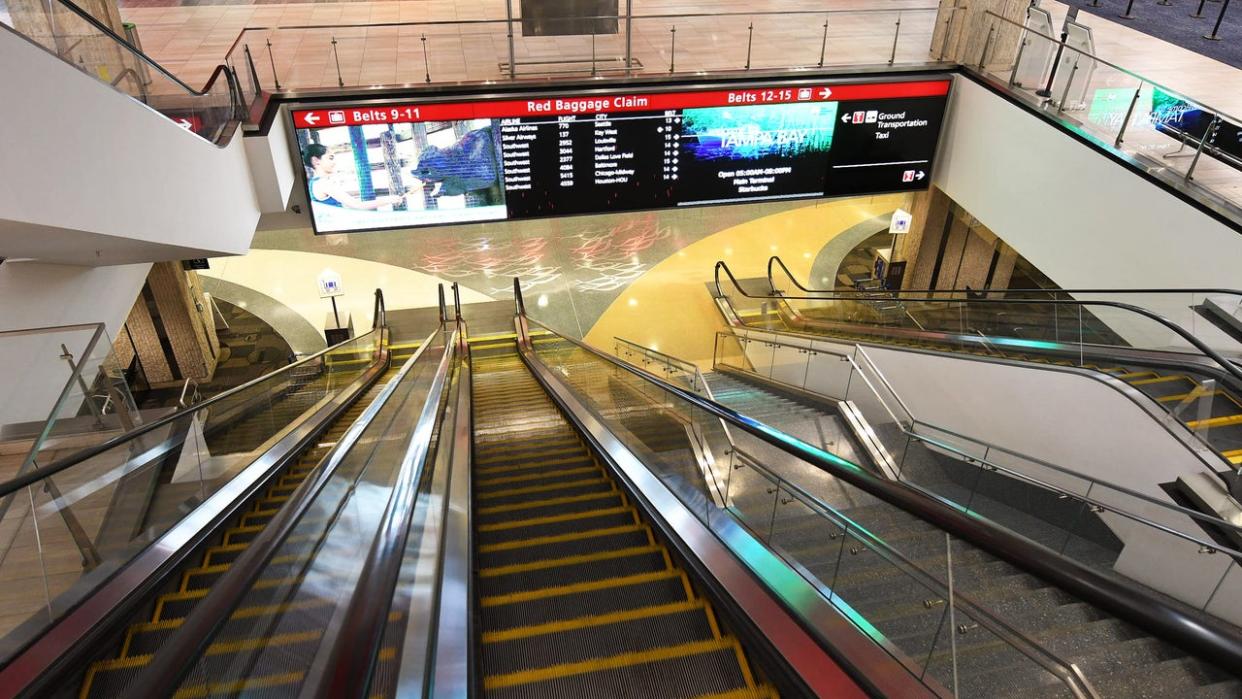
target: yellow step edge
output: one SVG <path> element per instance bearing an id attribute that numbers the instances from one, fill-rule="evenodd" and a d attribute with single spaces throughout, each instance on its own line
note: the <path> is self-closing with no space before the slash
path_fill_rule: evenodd
<path id="1" fill-rule="evenodd" d="M 302 682 L 305 673 L 299 671 L 263 677 L 240 680 L 183 687 L 174 694 L 174 699 L 198 699 L 216 694 L 236 694 L 244 691 L 297 683 Z"/>
<path id="2" fill-rule="evenodd" d="M 1235 415 L 1215 417 L 1203 420 L 1187 421 L 1185 424 L 1192 429 L 1197 429 L 1205 427 L 1214 428 L 1242 424 L 1242 414 Z"/>
<path id="3" fill-rule="evenodd" d="M 629 586 L 669 579 L 680 578 L 688 599 L 696 598 L 685 572 L 679 569 L 667 569 L 667 570 L 623 576 L 601 580 L 583 582 L 491 596 L 480 598 L 479 602 L 481 607 L 493 607 L 555 597 Z"/>
<path id="4" fill-rule="evenodd" d="M 489 486 L 502 485 L 542 479 L 557 476 L 571 476 L 594 472 L 603 472 L 599 466 L 591 465 L 551 471 L 544 473 L 527 474 L 487 479 L 475 480 L 475 486 Z"/>
<path id="5" fill-rule="evenodd" d="M 701 641 L 586 660 L 503 674 L 484 676 L 484 689 L 493 690 L 587 673 L 620 668 L 730 649 L 735 643 L 713 639 L 708 641 Z"/>
<path id="6" fill-rule="evenodd" d="M 1115 377 L 1124 380 L 1128 382 L 1141 377 L 1150 378 L 1156 378 L 1157 376 L 1154 372 L 1148 371 L 1144 371 L 1140 372 L 1132 372 L 1114 375 Z"/>
<path id="7" fill-rule="evenodd" d="M 1129 382 L 1135 386 L 1146 385 L 1150 385 L 1175 381 L 1184 381 L 1194 386 L 1195 382 L 1185 375 L 1169 375 L 1148 379 L 1143 379 Z"/>
<path id="8" fill-rule="evenodd" d="M 524 548 L 554 543 L 560 543 L 629 532 L 644 531 L 650 532 L 649 528 L 641 524 L 635 524 L 572 532 L 564 534 L 552 535 L 503 542 L 494 544 L 480 545 L 477 548 L 478 553 L 487 553 Z"/>
<path id="9" fill-rule="evenodd" d="M 173 629 L 180 627 L 185 619 L 175 619 L 156 622 L 144 622 L 131 625 L 127 630 L 126 634 L 119 657 L 122 658 L 130 657 L 129 652 L 133 639 L 135 635 L 143 632 Z"/>
<path id="10" fill-rule="evenodd" d="M 554 515 L 498 523 L 477 525 L 476 532 L 488 532 L 501 531 L 533 526 L 570 521 L 612 514 L 631 513 L 634 517 L 634 523 L 638 524 L 637 513 L 634 508 L 626 506 L 619 506 L 577 513 Z"/>
<path id="11" fill-rule="evenodd" d="M 776 699 L 780 696 L 771 686 L 764 685 L 753 687 L 749 687 L 741 688 L 724 692 L 703 694 L 692 697 L 692 699 Z"/>
<path id="12" fill-rule="evenodd" d="M 603 483 L 608 484 L 609 480 L 603 476 L 601 470 L 601 475 L 595 478 L 572 480 L 553 484 L 525 487 L 486 493 L 476 493 L 475 498 L 479 501 L 488 500 L 517 495 L 544 493 L 576 487 L 592 485 Z"/>
<path id="13" fill-rule="evenodd" d="M 621 491 L 612 490 L 602 492 L 556 498 L 520 503 L 482 507 L 476 508 L 476 514 L 499 514 L 546 506 L 566 504 L 591 500 L 617 497 Z"/>
<path id="14" fill-rule="evenodd" d="M 583 446 L 580 437 L 576 434 L 514 442 L 509 434 L 492 440 L 476 440 L 474 444 L 474 451 L 480 455 L 482 461 L 497 460 L 506 456 L 510 456 L 516 452 L 561 451 L 572 448 Z"/>
<path id="15" fill-rule="evenodd" d="M 573 630 L 613 624 L 629 621 L 673 614 L 681 612 L 705 609 L 707 604 L 702 600 L 687 600 L 634 609 L 525 626 L 516 627 L 499 631 L 484 632 L 481 636 L 481 643 L 495 643 Z"/>
<path id="16" fill-rule="evenodd" d="M 189 591 L 188 584 L 192 576 L 197 575 L 207 575 L 226 572 L 232 565 L 228 563 L 209 566 L 202 566 L 187 570 L 183 573 L 182 580 L 179 590 L 181 592 L 185 592 Z"/>
<path id="17" fill-rule="evenodd" d="M 650 553 L 663 552 L 663 548 L 658 545 L 645 545 L 647 546 L 633 547 L 548 559 L 518 564 L 485 568 L 480 568 L 477 572 L 477 576 L 488 578 L 517 573 L 534 571 L 600 561 L 631 557 Z"/>
<path id="18" fill-rule="evenodd" d="M 1163 396 L 1155 399 L 1160 403 L 1174 402 L 1179 402 L 1188 398 L 1195 394 L 1195 391 L 1186 392 L 1186 393 Z M 1227 393 L 1218 389 L 1210 392 L 1205 392 L 1197 393 L 1194 398 L 1211 397 L 1228 397 Z"/>
<path id="19" fill-rule="evenodd" d="M 583 447 L 577 447 L 572 450 L 572 454 L 556 456 L 555 458 L 543 458 L 536 456 L 526 460 L 499 466 L 488 466 L 489 463 L 494 464 L 503 459 L 496 459 L 486 462 L 476 459 L 474 472 L 475 476 L 485 476 L 535 468 L 546 468 L 581 462 L 596 463 L 589 453 Z"/>

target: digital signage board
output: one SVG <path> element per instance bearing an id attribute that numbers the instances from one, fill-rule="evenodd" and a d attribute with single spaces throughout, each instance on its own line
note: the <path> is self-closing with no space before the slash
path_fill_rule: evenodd
<path id="1" fill-rule="evenodd" d="M 292 117 L 306 174 L 305 183 L 316 233 L 333 233 L 557 216 L 926 189 L 936 150 L 949 86 L 947 79 L 896 82 L 783 84 L 728 88 L 634 92 L 617 91 L 465 101 L 389 103 L 293 110 Z"/>

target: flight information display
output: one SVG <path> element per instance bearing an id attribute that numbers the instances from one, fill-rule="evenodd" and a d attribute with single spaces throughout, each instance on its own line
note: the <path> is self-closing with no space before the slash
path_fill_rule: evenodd
<path id="1" fill-rule="evenodd" d="M 926 188 L 939 136 L 950 81 L 938 79 L 921 81 L 772 86 L 637 93 L 598 93 L 534 98 L 351 106 L 292 111 L 313 223 L 318 234 L 486 221 L 873 193 Z"/>

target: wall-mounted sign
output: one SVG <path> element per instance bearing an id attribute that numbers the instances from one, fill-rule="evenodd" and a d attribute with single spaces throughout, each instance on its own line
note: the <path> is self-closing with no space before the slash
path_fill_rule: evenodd
<path id="1" fill-rule="evenodd" d="M 320 298 L 327 298 L 341 296 L 344 294 L 343 287 L 340 275 L 331 269 L 325 269 L 319 276 L 317 280 Z"/>
<path id="2" fill-rule="evenodd" d="M 207 258 L 194 258 L 192 259 L 182 261 L 183 270 L 189 271 L 192 270 L 209 270 L 209 264 Z"/>
<path id="3" fill-rule="evenodd" d="M 292 111 L 306 173 L 307 192 L 316 233 L 325 233 L 828 196 L 924 189 L 928 183 L 950 82 L 942 79 L 898 82 L 850 83 L 774 83 L 750 87 L 630 93 L 608 91 L 459 102 L 395 103 Z"/>
<path id="4" fill-rule="evenodd" d="M 898 209 L 893 212 L 890 221 L 889 232 L 894 235 L 907 233 L 910 231 L 913 219 L 912 214 L 902 209 Z"/>

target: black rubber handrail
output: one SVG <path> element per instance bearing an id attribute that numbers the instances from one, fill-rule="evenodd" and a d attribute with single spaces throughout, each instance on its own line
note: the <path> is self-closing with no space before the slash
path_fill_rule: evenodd
<path id="1" fill-rule="evenodd" d="M 1208 346 L 1184 328 L 1160 315 L 1135 305 L 1113 301 L 1087 301 L 1056 299 L 963 299 L 913 298 L 902 300 L 909 301 L 946 303 L 951 302 L 1010 305 L 1017 304 L 1115 308 L 1139 315 L 1162 325 L 1218 364 L 1224 371 L 1242 384 L 1242 369 Z M 726 297 L 720 283 L 720 272 L 723 270 L 740 295 L 750 299 L 778 301 L 798 300 L 813 301 L 824 301 L 823 297 L 779 295 L 756 295 L 748 292 L 742 287 L 725 262 L 721 260 L 715 264 L 714 279 L 717 296 L 721 298 Z"/>
<path id="2" fill-rule="evenodd" d="M 382 291 L 377 288 L 375 292 L 375 307 L 377 311 L 374 318 L 372 330 L 365 334 L 326 348 L 295 362 L 216 395 L 205 401 L 192 405 L 188 409 L 171 413 L 99 444 L 86 448 L 38 469 L 0 484 L 0 497 L 6 496 L 32 484 L 59 473 L 101 454 L 125 444 L 154 430 L 185 418 L 190 414 L 212 406 L 224 400 L 288 372 L 297 367 L 378 331 L 382 326 L 374 321 L 386 321 L 386 316 Z"/>
<path id="3" fill-rule="evenodd" d="M 854 463 L 820 449 L 680 387 L 585 344 L 559 334 L 532 320 L 562 339 L 650 383 L 713 416 L 722 419 L 774 447 L 803 460 L 856 487 L 1059 587 L 1156 635 L 1199 654 L 1235 673 L 1242 671 L 1242 629 L 1176 601 L 1158 596 L 1140 584 L 1102 573 L 1018 535 L 938 501 L 903 484 L 890 482 Z"/>
<path id="4" fill-rule="evenodd" d="M 325 458 L 327 462 L 317 469 L 313 476 L 295 490 L 289 502 L 282 507 L 242 554 L 231 564 L 227 572 L 194 608 L 174 633 L 159 649 L 159 661 L 148 664 L 127 689 L 135 697 L 170 697 L 203 655 L 212 638 L 218 633 L 267 567 L 270 560 L 296 528 L 304 514 L 309 511 L 340 465 L 387 404 L 399 385 L 425 353 L 436 335 L 445 332 L 441 325 L 424 342 L 355 422 Z M 344 498 L 330 519 L 334 521 L 351 498 Z"/>
<path id="5" fill-rule="evenodd" d="M 450 338 L 417 423 L 410 434 L 411 440 L 423 440 L 420 445 L 410 445 L 422 451 L 413 459 L 408 451 L 382 516 L 379 529 L 369 551 L 337 634 L 326 656 L 326 671 L 316 687 L 310 688 L 316 697 L 328 698 L 353 696 L 362 699 L 370 695 L 370 686 L 392 605 L 393 593 L 405 561 L 404 553 L 417 499 L 417 491 L 428 461 L 432 456 L 429 446 L 434 423 L 440 419 L 443 392 L 449 383 L 462 329 L 460 323 L 454 322 L 455 330 Z"/>
<path id="6" fill-rule="evenodd" d="M 1138 288 L 1116 289 L 1040 289 L 1036 288 L 984 289 L 923 289 L 877 290 L 869 291 L 853 289 L 819 289 L 809 288 L 800 283 L 781 259 L 774 255 L 768 260 L 767 273 L 770 288 L 774 293 L 776 289 L 772 265 L 778 265 L 799 290 L 810 293 L 835 295 L 878 294 L 952 293 L 961 294 L 990 294 L 1014 292 L 1019 293 L 1045 293 L 1049 294 L 1096 293 L 1124 294 L 1183 293 L 1218 294 L 1242 297 L 1242 290 L 1209 288 Z M 936 299 L 941 301 L 960 300 L 976 300 L 974 299 Z"/>

